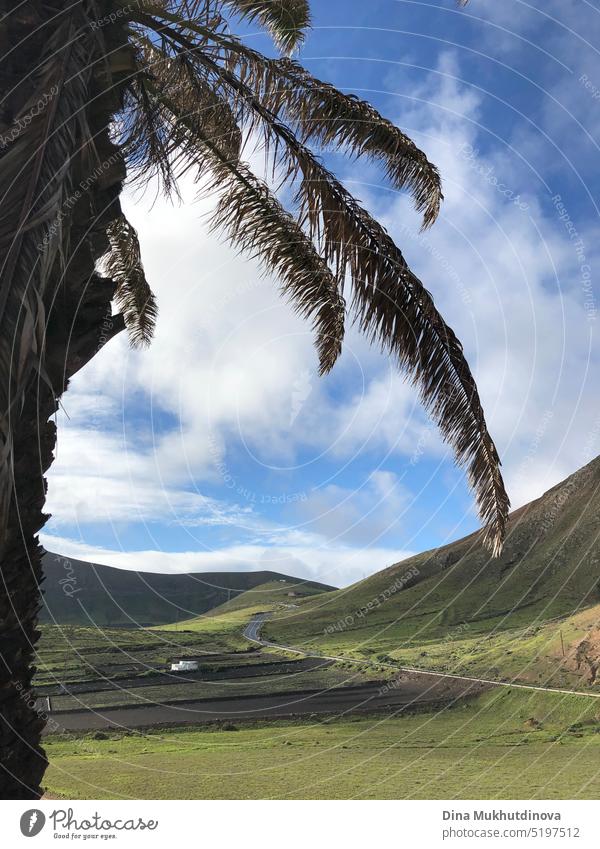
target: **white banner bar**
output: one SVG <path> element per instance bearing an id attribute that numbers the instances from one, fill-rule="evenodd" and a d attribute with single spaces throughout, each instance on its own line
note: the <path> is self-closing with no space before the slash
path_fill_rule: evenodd
<path id="1" fill-rule="evenodd" d="M 552 846 L 597 849 L 600 845 L 600 803 L 596 801 L 519 801 L 501 802 L 479 801 L 189 801 L 81 801 L 43 800 L 34 804 L 25 802 L 1 802 L 3 845 L 39 847 L 66 845 L 67 841 L 80 844 L 151 847 L 259 847 L 263 849 L 322 849 L 329 846 L 350 849 L 372 847 L 453 847 L 500 846 L 507 847 Z"/>

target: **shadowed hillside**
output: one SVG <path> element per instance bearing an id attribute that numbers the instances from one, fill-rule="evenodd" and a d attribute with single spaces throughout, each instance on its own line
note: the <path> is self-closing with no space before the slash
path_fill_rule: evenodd
<path id="1" fill-rule="evenodd" d="M 81 561 L 46 552 L 44 556 L 44 606 L 41 612 L 41 621 L 64 624 L 133 625 L 160 625 L 190 619 L 235 598 L 239 594 L 268 583 L 281 583 L 287 593 L 319 592 L 331 589 L 327 586 L 269 571 L 239 572 L 214 572 L 183 574 L 168 574 L 130 571 Z"/>

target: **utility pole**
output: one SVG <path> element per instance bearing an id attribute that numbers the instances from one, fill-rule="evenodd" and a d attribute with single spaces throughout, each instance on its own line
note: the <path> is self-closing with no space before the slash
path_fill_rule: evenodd
<path id="1" fill-rule="evenodd" d="M 562 652 L 562 656 L 565 657 L 564 641 L 563 640 L 562 630 L 559 631 L 560 636 Z"/>

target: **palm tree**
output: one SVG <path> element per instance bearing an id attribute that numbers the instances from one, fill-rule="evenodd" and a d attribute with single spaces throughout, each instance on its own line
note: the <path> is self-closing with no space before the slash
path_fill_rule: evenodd
<path id="1" fill-rule="evenodd" d="M 144 273 L 136 232 L 121 212 L 119 196 L 127 172 L 132 181 L 158 180 L 165 194 L 176 193 L 181 175 L 192 173 L 202 193 L 218 191 L 213 223 L 238 249 L 258 258 L 280 281 L 282 293 L 313 326 L 321 374 L 329 373 L 341 352 L 347 313 L 373 342 L 389 353 L 419 390 L 421 398 L 468 473 L 482 519 L 484 541 L 497 553 L 502 543 L 508 507 L 496 449 L 489 434 L 475 384 L 461 346 L 390 236 L 327 168 L 313 148 L 338 150 L 379 163 L 391 185 L 410 192 L 426 228 L 436 219 L 442 197 L 439 173 L 411 140 L 369 104 L 313 77 L 289 55 L 301 44 L 310 21 L 309 0 L 74 0 L 66 4 L 57 0 L 2 1 L 0 78 L 3 92 L 0 125 L 0 570 L 2 578 L 0 601 L 0 795 L 4 798 L 37 798 L 46 762 L 39 740 L 46 718 L 35 709 L 32 681 L 42 572 L 37 534 L 44 523 L 45 474 L 52 460 L 56 434 L 52 417 L 71 377 L 113 336 L 126 328 L 134 345 L 149 344 L 158 310 Z M 242 18 L 269 31 L 278 49 L 276 59 L 256 52 L 232 34 L 231 26 Z M 246 145 L 261 144 L 273 166 L 274 180 L 260 179 L 243 160 Z M 286 210 L 278 196 L 283 186 L 293 187 L 293 199 Z"/>

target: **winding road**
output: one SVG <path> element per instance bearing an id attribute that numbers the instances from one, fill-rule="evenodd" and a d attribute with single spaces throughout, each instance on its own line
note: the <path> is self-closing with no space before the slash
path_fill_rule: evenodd
<path id="1" fill-rule="evenodd" d="M 378 661 L 374 666 L 388 668 L 401 672 L 466 682 L 488 686 L 501 687 L 507 687 L 513 689 L 522 689 L 587 697 L 600 699 L 600 693 L 596 693 L 566 689 L 546 687 L 513 682 L 508 682 L 440 672 L 417 668 L 402 666 Z M 267 613 L 256 614 L 243 632 L 245 638 L 260 645 L 298 654 L 308 658 L 320 658 L 326 660 L 357 664 L 363 666 L 372 663 L 367 659 L 356 659 L 343 656 L 327 655 L 323 653 L 310 652 L 294 647 L 286 646 L 265 640 L 260 637 L 261 626 L 271 614 Z"/>
<path id="2" fill-rule="evenodd" d="M 286 692 L 194 699 L 97 709 L 87 708 L 65 711 L 51 710 L 45 733 L 108 729 L 129 729 L 162 726 L 194 725 L 217 721 L 226 722 L 272 718 L 308 717 L 324 714 L 343 717 L 349 714 L 385 711 L 394 714 L 407 709 L 440 709 L 466 697 L 472 697 L 491 687 L 504 687 L 580 696 L 599 699 L 600 694 L 479 678 L 378 662 L 372 666 L 391 668 L 396 674 L 393 680 L 315 689 L 294 689 Z M 278 644 L 261 638 L 261 627 L 270 614 L 262 613 L 254 616 L 242 632 L 245 638 L 261 646 L 299 655 L 308 660 L 350 663 L 362 666 L 369 665 L 371 661 L 306 651 L 300 648 Z"/>

